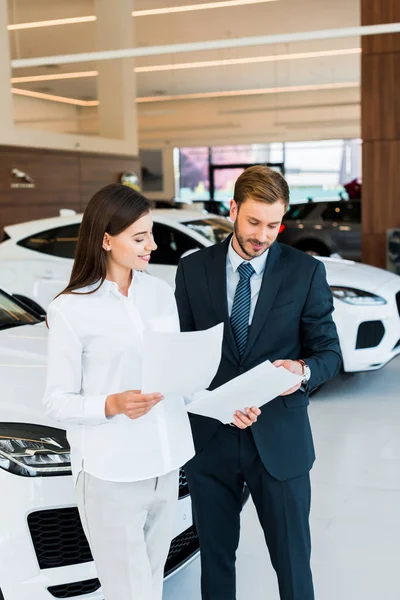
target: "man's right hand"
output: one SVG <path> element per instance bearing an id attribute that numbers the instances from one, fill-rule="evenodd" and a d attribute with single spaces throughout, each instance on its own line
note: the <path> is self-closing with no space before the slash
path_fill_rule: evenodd
<path id="1" fill-rule="evenodd" d="M 160 393 L 144 394 L 137 390 L 129 390 L 121 393 L 109 395 L 106 400 L 105 409 L 106 417 L 111 417 L 120 414 L 124 414 L 131 419 L 136 419 L 141 417 L 148 413 L 155 405 L 163 399 L 163 397 Z"/>

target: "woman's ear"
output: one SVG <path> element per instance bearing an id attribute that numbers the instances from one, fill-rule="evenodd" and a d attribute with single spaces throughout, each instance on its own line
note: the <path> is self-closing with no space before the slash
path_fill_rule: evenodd
<path id="1" fill-rule="evenodd" d="M 102 246 L 105 251 L 110 251 L 111 249 L 111 238 L 109 234 L 107 233 L 105 233 L 103 238 L 103 242 Z"/>

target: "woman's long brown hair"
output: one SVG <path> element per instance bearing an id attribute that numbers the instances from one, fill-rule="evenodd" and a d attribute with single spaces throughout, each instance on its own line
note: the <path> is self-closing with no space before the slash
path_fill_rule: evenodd
<path id="1" fill-rule="evenodd" d="M 79 234 L 74 263 L 69 283 L 65 289 L 59 294 L 72 294 L 85 287 L 98 283 L 98 286 L 86 294 L 95 292 L 103 283 L 106 277 L 106 252 L 102 246 L 105 233 L 114 236 L 118 235 L 139 219 L 150 211 L 152 207 L 150 201 L 138 192 L 127 186 L 120 184 L 110 184 L 98 191 L 90 200 L 84 213 Z"/>

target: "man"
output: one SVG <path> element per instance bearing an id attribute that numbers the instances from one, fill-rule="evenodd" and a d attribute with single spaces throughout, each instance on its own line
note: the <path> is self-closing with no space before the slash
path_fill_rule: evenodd
<path id="1" fill-rule="evenodd" d="M 234 234 L 225 241 L 184 258 L 177 269 L 176 296 L 183 331 L 203 330 L 223 321 L 225 325 L 222 359 L 211 390 L 267 360 L 303 376 L 303 382 L 261 408 L 257 421 L 249 410 L 247 416 L 238 414 L 234 425 L 225 425 L 214 419 L 191 415 L 191 422 L 197 454 L 185 467 L 192 498 L 194 517 L 200 540 L 202 571 L 202 600 L 235 600 L 235 553 L 238 545 L 243 484 L 247 482 L 263 530 L 273 566 L 277 574 L 281 600 L 314 600 L 310 558 L 311 547 L 309 525 L 310 497 L 310 471 L 315 457 L 307 409 L 310 392 L 334 376 L 340 369 L 341 355 L 336 328 L 332 320 L 333 302 L 323 263 L 297 250 L 276 242 L 281 222 L 289 202 L 289 188 L 280 174 L 264 166 L 254 166 L 244 171 L 237 181 L 231 206 L 231 218 L 234 222 Z M 244 423 L 252 426 L 242 430 Z"/>

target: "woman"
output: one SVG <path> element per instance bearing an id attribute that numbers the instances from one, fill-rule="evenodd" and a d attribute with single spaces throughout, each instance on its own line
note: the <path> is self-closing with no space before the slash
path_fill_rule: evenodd
<path id="1" fill-rule="evenodd" d="M 170 396 L 163 398 L 160 393 L 141 394 L 141 348 L 146 329 L 180 331 L 173 291 L 166 283 L 145 273 L 151 254 L 157 247 L 153 239 L 151 207 L 147 199 L 129 187 L 113 183 L 102 189 L 91 199 L 83 216 L 74 265 L 68 286 L 51 304 L 48 311 L 49 341 L 48 375 L 44 403 L 49 416 L 66 426 L 71 449 L 73 473 L 80 515 L 91 549 L 106 600 L 161 600 L 164 567 L 170 544 L 178 491 L 178 469 L 192 457 L 194 452 L 189 422 L 183 398 Z"/>

